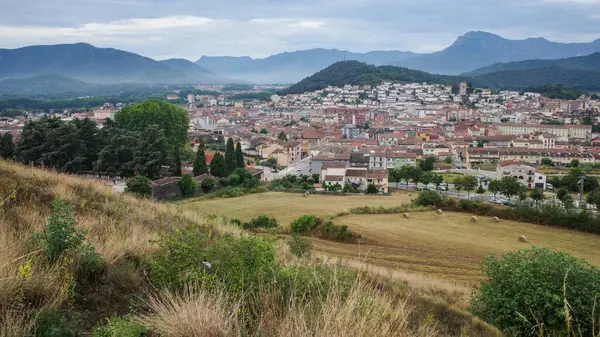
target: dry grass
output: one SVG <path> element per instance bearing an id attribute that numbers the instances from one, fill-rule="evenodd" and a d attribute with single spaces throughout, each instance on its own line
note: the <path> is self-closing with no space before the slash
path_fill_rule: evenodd
<path id="1" fill-rule="evenodd" d="M 216 214 L 230 218 L 238 218 L 243 221 L 247 221 L 258 215 L 266 215 L 276 217 L 282 225 L 287 225 L 293 220 L 305 214 L 310 214 L 322 217 L 362 206 L 381 206 L 390 207 L 409 202 L 412 194 L 405 192 L 399 192 L 391 196 L 345 196 L 311 195 L 305 198 L 302 194 L 277 192 L 267 192 L 226 199 L 213 199 L 201 201 L 188 200 L 182 204 L 182 208 L 207 214 Z"/>

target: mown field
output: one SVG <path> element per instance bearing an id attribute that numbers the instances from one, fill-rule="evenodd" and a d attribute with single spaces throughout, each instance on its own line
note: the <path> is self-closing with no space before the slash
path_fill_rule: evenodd
<path id="1" fill-rule="evenodd" d="M 416 193 L 399 192 L 391 196 L 342 196 L 312 195 L 305 197 L 301 194 L 276 192 L 253 194 L 235 198 L 221 199 L 213 199 L 200 201 L 188 200 L 182 204 L 185 208 L 208 214 L 214 214 L 232 218 L 238 218 L 243 221 L 247 221 L 258 215 L 266 215 L 276 217 L 283 226 L 288 225 L 293 220 L 305 214 L 312 214 L 318 216 L 326 216 L 353 208 L 364 206 L 397 206 L 401 204 L 410 202 L 411 196 L 416 198 Z"/>
<path id="2" fill-rule="evenodd" d="M 343 244 L 317 239 L 313 240 L 315 250 L 328 256 L 389 268 L 393 270 L 402 270 L 467 284 L 474 284 L 480 279 L 479 266 L 482 257 L 493 252 L 499 254 L 513 250 L 534 246 L 546 247 L 560 250 L 600 266 L 600 236 L 561 229 L 503 220 L 497 223 L 490 218 L 479 217 L 476 223 L 472 222 L 470 214 L 456 213 L 446 213 L 439 215 L 434 212 L 412 213 L 407 220 L 399 214 L 351 215 L 335 218 L 335 223 L 347 225 L 353 232 L 361 234 L 368 244 Z M 254 216 L 263 214 L 276 217 L 285 227 L 292 220 L 304 214 L 324 216 L 358 206 L 394 206 L 410 201 L 410 193 L 405 193 L 389 197 L 349 196 L 310 196 L 282 193 L 264 193 L 229 199 L 215 199 L 206 201 L 185 203 L 184 208 L 207 213 L 211 213 L 247 220 Z M 528 243 L 522 243 L 517 240 L 522 235 L 527 237 Z"/>

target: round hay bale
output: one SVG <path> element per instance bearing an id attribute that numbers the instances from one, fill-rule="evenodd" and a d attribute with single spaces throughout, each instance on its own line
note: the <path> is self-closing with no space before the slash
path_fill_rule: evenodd
<path id="1" fill-rule="evenodd" d="M 409 218 L 409 214 L 407 213 L 403 213 L 403 217 L 405 218 Z"/>
<path id="2" fill-rule="evenodd" d="M 439 215 L 440 215 L 444 212 L 440 209 L 437 209 L 436 213 Z"/>
<path id="3" fill-rule="evenodd" d="M 309 196 L 309 192 L 307 191 L 303 193 L 304 198 L 305 197 Z"/>
<path id="4" fill-rule="evenodd" d="M 527 243 L 527 238 L 525 236 L 521 235 L 518 240 L 518 241 L 523 243 Z"/>
<path id="5" fill-rule="evenodd" d="M 495 217 L 492 219 L 496 222 L 499 222 L 501 220 L 497 217 Z"/>
<path id="6" fill-rule="evenodd" d="M 471 219 L 472 222 L 477 222 L 477 217 L 476 216 L 472 216 Z"/>

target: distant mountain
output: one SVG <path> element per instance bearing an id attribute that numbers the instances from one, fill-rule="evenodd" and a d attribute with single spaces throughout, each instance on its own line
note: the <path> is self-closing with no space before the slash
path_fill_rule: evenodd
<path id="1" fill-rule="evenodd" d="M 542 38 L 530 38 L 523 40 L 509 40 L 490 33 L 475 31 L 466 34 L 460 37 L 449 47 L 441 51 L 423 55 L 397 62 L 395 65 L 441 74 L 459 74 L 496 63 L 518 61 L 534 59 L 555 59 L 586 55 L 600 51 L 600 38 L 590 43 L 564 43 L 552 42 Z"/>
<path id="2" fill-rule="evenodd" d="M 371 64 L 380 65 L 390 64 L 420 55 L 412 52 L 392 51 L 374 51 L 366 53 L 355 53 L 342 50 L 330 49 L 312 49 L 278 54 L 264 58 L 238 57 L 231 57 L 227 56 L 217 57 L 202 56 L 196 63 L 202 67 L 216 74 L 231 78 L 241 78 L 258 83 L 285 83 L 296 82 L 305 77 L 327 67 L 336 62 L 346 60 L 355 60 Z"/>
<path id="3" fill-rule="evenodd" d="M 169 60 L 165 62 L 160 62 L 132 53 L 110 48 L 99 48 L 83 43 L 72 44 L 37 46 L 33 46 L 16 49 L 0 49 L 0 80 L 32 77 L 46 75 L 56 75 L 90 83 L 99 84 L 131 83 L 150 84 L 194 83 L 192 84 L 214 83 L 216 78 L 194 63 L 185 64 L 184 60 Z"/>
<path id="4" fill-rule="evenodd" d="M 43 75 L 29 78 L 8 79 L 0 82 L 0 97 L 5 96 L 38 96 L 41 92 L 46 95 L 65 94 L 75 94 L 93 91 L 98 89 L 102 86 L 87 83 L 56 75 Z"/>
<path id="5" fill-rule="evenodd" d="M 545 68 L 556 67 L 567 69 L 579 70 L 600 71 L 600 53 L 595 53 L 590 55 L 553 60 L 548 60 L 536 59 L 523 61 L 503 63 L 497 63 L 487 67 L 484 67 L 462 74 L 468 76 L 475 76 L 502 71 L 523 70 L 528 70 Z"/>
<path id="6" fill-rule="evenodd" d="M 392 66 L 376 66 L 356 61 L 343 61 L 337 62 L 326 68 L 281 91 L 280 94 L 296 94 L 324 89 L 329 86 L 357 85 L 368 84 L 374 85 L 386 80 L 398 82 L 424 82 L 446 84 L 451 84 L 458 83 L 459 79 L 458 77 L 442 75 L 436 75 L 416 70 Z"/>
<path id="7" fill-rule="evenodd" d="M 507 70 L 489 73 L 480 76 L 472 77 L 472 84 L 477 87 L 487 87 L 493 89 L 502 89 L 521 90 L 530 87 L 540 87 L 540 86 L 561 84 L 565 87 L 580 89 L 588 91 L 600 91 L 600 72 L 586 70 L 568 69 L 557 67 L 542 68 L 522 70 Z"/>

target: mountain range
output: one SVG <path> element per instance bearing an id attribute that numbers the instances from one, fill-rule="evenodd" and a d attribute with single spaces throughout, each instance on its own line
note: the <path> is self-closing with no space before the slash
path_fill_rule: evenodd
<path id="1" fill-rule="evenodd" d="M 488 88 L 496 90 L 521 90 L 531 87 L 537 87 L 556 84 L 561 84 L 567 87 L 591 91 L 600 91 L 600 53 L 595 53 L 584 57 L 578 57 L 555 60 L 536 60 L 497 64 L 460 75 L 441 75 L 395 66 L 376 66 L 356 61 L 344 61 L 338 62 L 306 78 L 284 90 L 280 91 L 280 94 L 295 94 L 324 89 L 329 86 L 337 86 L 363 84 L 376 84 L 385 80 L 400 82 L 423 82 L 443 84 L 456 84 L 460 81 L 469 81 L 473 87 Z"/>
<path id="2" fill-rule="evenodd" d="M 86 43 L 39 46 L 32 46 L 16 49 L 0 49 L 0 80 L 24 78 L 51 75 L 57 75 L 79 81 L 95 84 L 137 83 L 141 84 L 208 83 L 223 82 L 220 78 L 194 63 L 187 60 L 177 59 L 162 61 L 158 61 L 129 52 L 110 48 L 98 48 Z"/>
<path id="3" fill-rule="evenodd" d="M 515 81 L 513 87 L 519 87 L 527 83 L 543 82 L 551 78 L 564 79 L 581 87 L 595 88 L 595 72 L 600 68 L 584 56 L 600 52 L 600 39 L 587 43 L 566 43 L 552 42 L 542 38 L 531 38 L 523 40 L 509 40 L 493 34 L 484 32 L 470 32 L 458 38 L 449 48 L 434 53 L 420 54 L 404 51 L 377 51 L 358 53 L 334 49 L 314 49 L 282 53 L 263 58 L 216 56 L 202 56 L 195 63 L 181 58 L 159 61 L 132 53 L 110 48 L 98 48 L 85 43 L 25 47 L 16 49 L 0 49 L 0 91 L 0 95 L 27 95 L 47 92 L 80 92 L 82 88 L 95 88 L 87 85 L 110 85 L 139 84 L 143 85 L 248 83 L 294 83 L 339 61 L 353 60 L 377 66 L 394 66 L 423 71 L 431 74 L 454 75 L 460 74 L 464 77 L 480 77 L 487 86 L 504 87 L 507 81 Z M 544 72 L 543 79 L 538 78 Z M 578 82 L 575 77 L 582 78 Z"/>

